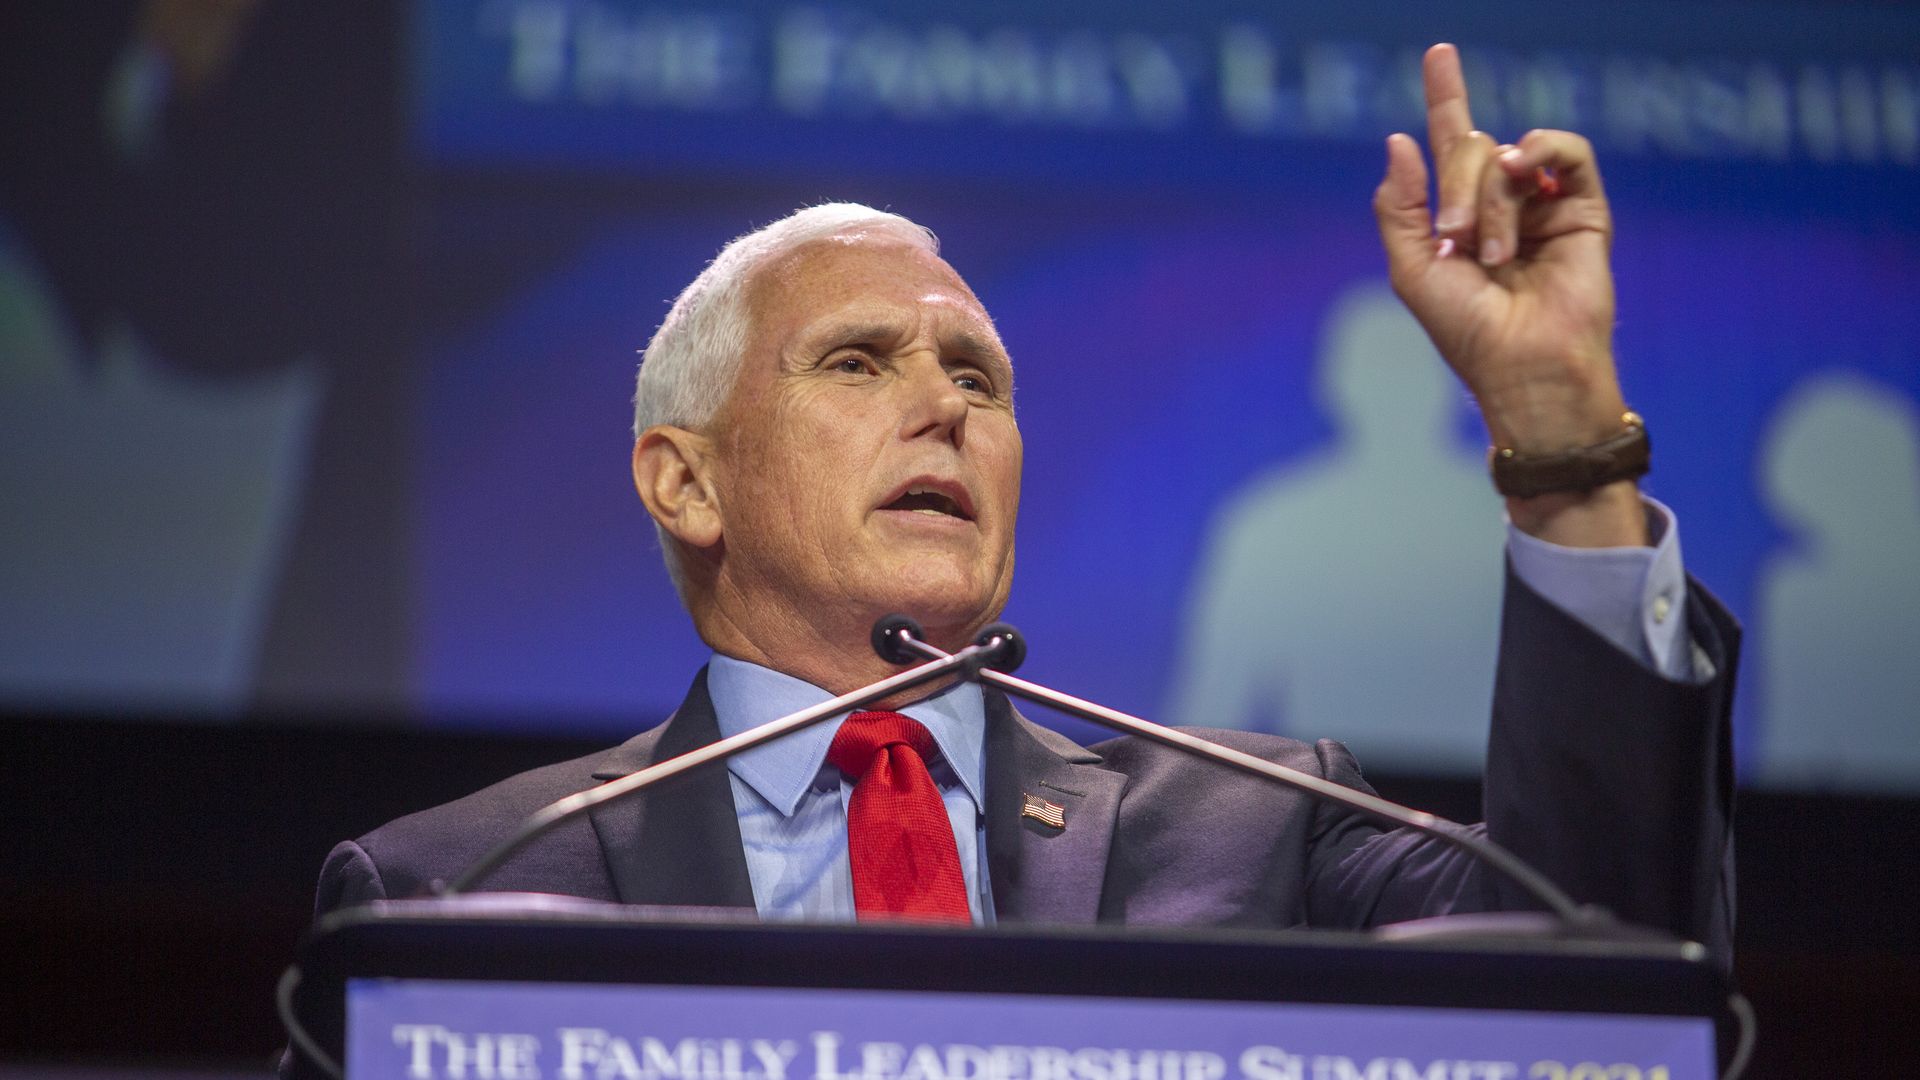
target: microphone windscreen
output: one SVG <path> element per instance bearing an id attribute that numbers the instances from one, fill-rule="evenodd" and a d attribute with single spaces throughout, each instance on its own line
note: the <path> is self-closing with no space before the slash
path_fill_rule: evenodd
<path id="1" fill-rule="evenodd" d="M 918 640 L 924 640 L 924 631 L 916 621 L 906 615 L 895 613 L 883 617 L 875 622 L 869 639 L 876 654 L 889 663 L 897 665 L 907 665 L 923 658 L 909 650 L 902 639 L 902 632 Z"/>
<path id="2" fill-rule="evenodd" d="M 987 646 L 997 638 L 1001 640 L 991 659 L 987 660 L 985 666 L 1006 673 L 1011 673 L 1023 665 L 1027 652 L 1027 644 L 1023 635 L 1012 625 L 1001 621 L 986 626 L 975 638 L 975 644 Z"/>

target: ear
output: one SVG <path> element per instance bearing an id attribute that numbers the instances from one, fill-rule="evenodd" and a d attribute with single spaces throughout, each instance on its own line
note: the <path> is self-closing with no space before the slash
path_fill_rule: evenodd
<path id="1" fill-rule="evenodd" d="M 706 437 L 679 427 L 657 425 L 644 431 L 634 445 L 632 464 L 634 478 L 640 498 L 651 516 L 671 535 L 694 548 L 708 548 L 719 542 L 723 531 L 719 505 L 710 474 L 714 460 L 711 443 Z"/>

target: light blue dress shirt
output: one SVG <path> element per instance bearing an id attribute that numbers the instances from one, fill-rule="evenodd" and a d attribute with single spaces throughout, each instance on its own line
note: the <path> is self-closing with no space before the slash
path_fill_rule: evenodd
<path id="1" fill-rule="evenodd" d="M 854 784 L 825 758 L 843 717 L 828 720 L 734 756 L 729 762 L 729 775 L 757 910 L 766 919 L 851 922 L 855 909 L 847 847 L 846 806 Z M 992 922 L 992 905 L 984 855 L 984 706 L 978 684 L 963 682 L 899 710 L 926 726 L 940 749 L 928 769 L 941 792 L 952 825 L 975 924 Z M 743 661 L 715 654 L 706 681 L 723 737 L 820 703 L 836 696 L 801 680 Z"/>
<path id="2" fill-rule="evenodd" d="M 855 909 L 847 849 L 846 805 L 854 783 L 825 760 L 842 718 L 830 720 L 732 757 L 729 776 L 756 907 L 769 920 L 852 921 Z M 1516 574 L 1531 588 L 1649 668 L 1678 681 L 1705 681 L 1712 667 L 1684 632 L 1686 593 L 1676 522 L 1667 507 L 1648 499 L 1651 547 L 1574 549 L 1541 541 L 1509 526 L 1508 552 Z M 951 821 L 975 923 L 992 923 L 994 915 L 987 869 L 984 821 L 984 704 L 978 684 L 964 682 L 900 710 L 928 727 L 941 752 L 928 768 L 940 790 Z M 722 735 L 729 736 L 830 699 L 834 695 L 798 679 L 743 661 L 715 654 L 708 667 L 708 688 Z"/>

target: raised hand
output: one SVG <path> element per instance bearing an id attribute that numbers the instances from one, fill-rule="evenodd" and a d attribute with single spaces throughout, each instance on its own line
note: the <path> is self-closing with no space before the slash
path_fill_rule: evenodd
<path id="1" fill-rule="evenodd" d="M 1620 433 L 1625 406 L 1613 364 L 1611 341 L 1615 307 L 1609 255 L 1613 223 L 1591 147 L 1579 134 L 1538 129 L 1505 146 L 1474 128 L 1457 49 L 1443 43 L 1427 51 L 1423 68 L 1430 140 L 1438 181 L 1438 214 L 1429 209 L 1429 174 L 1416 140 L 1398 133 L 1387 141 L 1387 173 L 1375 195 L 1375 209 L 1394 287 L 1478 402 L 1494 445 L 1531 456 L 1593 445 Z M 1588 492 L 1509 501 L 1510 514 L 1520 528 L 1579 547 L 1645 543 L 1645 522 L 1634 484 L 1624 481 Z"/>

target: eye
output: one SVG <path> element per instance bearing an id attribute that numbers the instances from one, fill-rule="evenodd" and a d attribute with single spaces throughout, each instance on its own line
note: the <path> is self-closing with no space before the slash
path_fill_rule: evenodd
<path id="1" fill-rule="evenodd" d="M 988 394 L 992 393 L 992 387 L 983 376 L 972 373 L 957 375 L 953 380 L 955 386 L 968 393 L 983 394 Z"/>
<path id="2" fill-rule="evenodd" d="M 866 374 L 872 370 L 870 362 L 863 356 L 856 354 L 848 354 L 834 363 L 833 368 L 837 371 L 849 374 Z"/>

